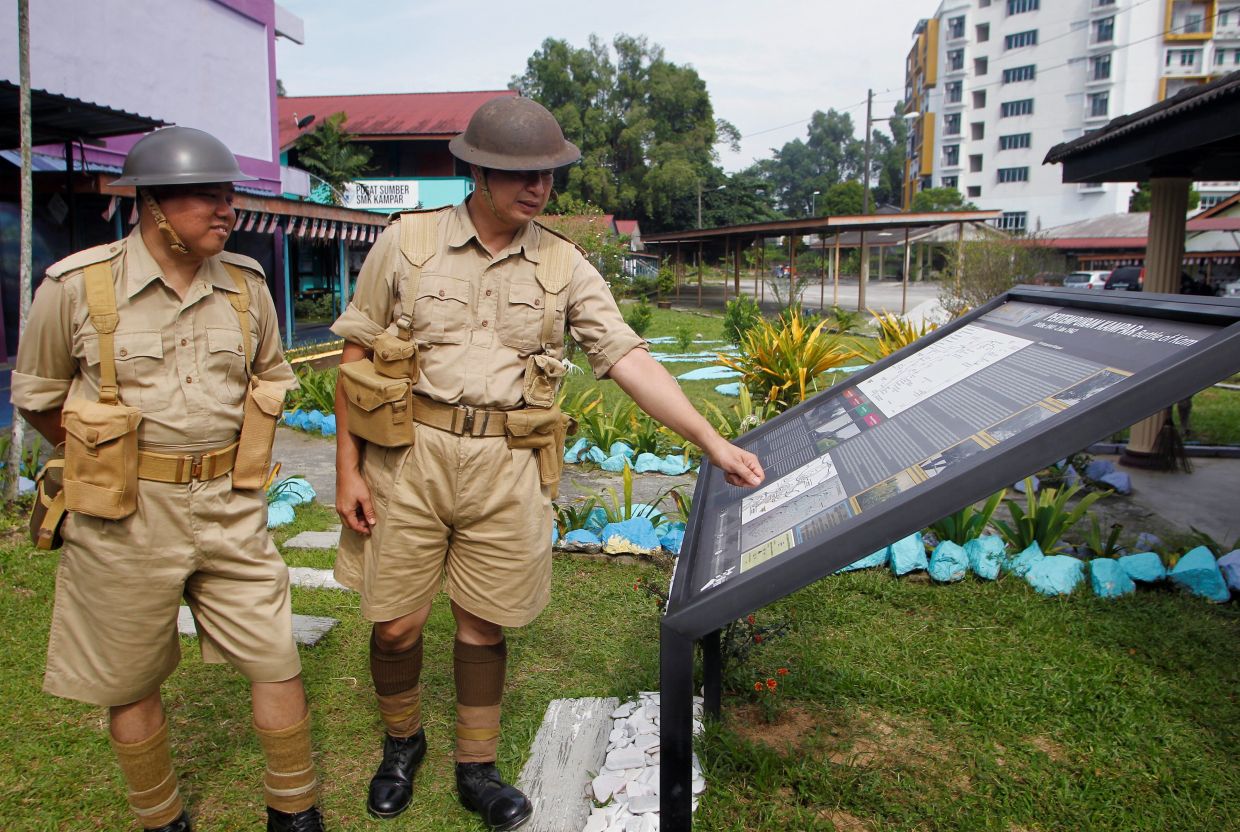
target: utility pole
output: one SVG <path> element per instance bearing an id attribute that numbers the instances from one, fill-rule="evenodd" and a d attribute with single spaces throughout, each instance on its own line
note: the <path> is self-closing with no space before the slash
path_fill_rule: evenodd
<path id="1" fill-rule="evenodd" d="M 863 187 L 863 215 L 868 215 L 870 210 L 870 172 L 873 91 L 868 88 L 867 95 L 866 116 L 864 142 Z M 860 231 L 860 268 L 858 294 L 858 311 L 864 313 L 866 309 L 866 290 L 869 277 L 869 250 L 865 238 L 865 231 Z"/>
<path id="2" fill-rule="evenodd" d="M 19 118 L 21 169 L 20 196 L 21 200 L 19 274 L 19 306 L 18 335 L 23 335 L 31 301 L 32 267 L 32 168 L 31 145 L 32 141 L 30 60 L 29 51 L 29 0 L 18 0 L 19 73 L 20 77 Z M 12 417 L 9 452 L 5 467 L 8 475 L 5 487 L 5 500 L 14 501 L 18 494 L 24 443 L 24 422 L 15 407 Z"/>

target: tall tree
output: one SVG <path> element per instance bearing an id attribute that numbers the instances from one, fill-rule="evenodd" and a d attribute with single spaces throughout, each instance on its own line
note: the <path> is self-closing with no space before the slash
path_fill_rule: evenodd
<path id="1" fill-rule="evenodd" d="M 976 210 L 976 205 L 964 201 L 962 196 L 957 189 L 948 187 L 939 187 L 921 190 L 914 195 L 911 203 L 910 210 L 917 213 L 945 212 L 971 210 Z"/>
<path id="2" fill-rule="evenodd" d="M 859 178 L 864 161 L 864 144 L 856 136 L 850 114 L 829 110 L 814 112 L 809 121 L 806 139 L 795 139 L 772 151 L 772 157 L 758 162 L 749 170 L 767 182 L 777 206 L 791 217 L 808 216 L 815 207 L 814 190 L 824 194 L 833 186 L 843 181 Z"/>
<path id="3" fill-rule="evenodd" d="M 723 177 L 714 148 L 719 140 L 736 142 L 736 129 L 715 117 L 705 84 L 694 69 L 667 61 L 663 48 L 641 37 L 620 34 L 609 47 L 592 35 L 587 48 L 575 48 L 563 40 L 548 38 L 528 60 L 525 73 L 512 79 L 511 86 L 546 106 L 560 122 L 567 136 L 582 148 L 583 162 L 558 175 L 557 188 L 569 195 L 595 204 L 608 211 L 638 218 L 650 229 L 695 225 L 699 186 L 704 192 Z"/>
<path id="4" fill-rule="evenodd" d="M 301 166 L 317 176 L 330 186 L 332 203 L 340 204 L 345 184 L 361 177 L 369 168 L 372 151 L 364 145 L 351 142 L 351 136 L 344 127 L 347 116 L 343 111 L 328 116 L 317 128 L 299 137 L 296 147 Z"/>

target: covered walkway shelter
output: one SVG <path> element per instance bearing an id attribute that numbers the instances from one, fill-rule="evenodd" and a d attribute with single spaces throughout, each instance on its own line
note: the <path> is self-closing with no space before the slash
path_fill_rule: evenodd
<path id="1" fill-rule="evenodd" d="M 795 252 L 797 241 L 809 235 L 815 235 L 825 263 L 829 248 L 834 302 L 838 303 L 840 251 L 856 247 L 866 252 L 870 247 L 904 245 L 903 283 L 906 289 L 910 270 L 910 244 L 932 232 L 954 229 L 957 245 L 966 238 L 966 227 L 992 223 L 1002 211 L 960 211 L 937 213 L 895 213 L 807 218 L 701 229 L 674 231 L 645 235 L 643 241 L 648 248 L 657 248 L 661 261 L 673 260 L 678 288 L 685 273 L 685 253 L 696 254 L 697 270 L 698 306 L 702 304 L 703 261 L 706 254 L 726 256 L 733 264 L 732 292 L 737 295 L 742 293 L 740 267 L 746 248 L 756 251 L 753 266 L 759 276 L 765 267 L 761 260 L 765 239 L 789 237 L 789 251 Z M 867 262 L 863 255 L 858 292 L 858 309 L 866 309 Z M 824 301 L 828 269 L 820 272 L 820 296 Z M 724 282 L 724 301 L 728 295 L 728 283 Z M 754 293 L 762 291 L 760 282 Z"/>
<path id="2" fill-rule="evenodd" d="M 1210 83 L 1185 89 L 1173 97 L 1139 111 L 1116 118 L 1102 128 L 1051 148 L 1043 164 L 1061 164 L 1064 183 L 1150 181 L 1152 198 L 1145 255 L 1145 291 L 1178 293 L 1185 248 L 1188 194 L 1192 181 L 1240 179 L 1240 72 L 1234 72 Z M 1166 416 L 1159 414 L 1133 426 L 1128 446 L 1121 460 L 1126 464 L 1146 467 L 1165 464 L 1166 457 L 1156 445 Z"/>

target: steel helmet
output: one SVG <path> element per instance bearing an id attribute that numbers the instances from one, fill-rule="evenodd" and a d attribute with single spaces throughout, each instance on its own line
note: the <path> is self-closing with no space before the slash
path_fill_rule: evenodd
<path id="1" fill-rule="evenodd" d="M 472 116 L 464 132 L 450 140 L 449 151 L 463 162 L 485 168 L 508 171 L 546 170 L 570 164 L 580 159 L 581 153 L 577 146 L 566 140 L 557 120 L 545 107 L 529 98 L 504 96 L 486 101 Z"/>
<path id="2" fill-rule="evenodd" d="M 258 178 L 242 172 L 233 153 L 217 138 L 204 131 L 189 127 L 173 126 L 154 131 L 138 141 L 129 152 L 120 177 L 110 183 L 115 186 L 128 185 L 140 187 L 244 181 Z"/>

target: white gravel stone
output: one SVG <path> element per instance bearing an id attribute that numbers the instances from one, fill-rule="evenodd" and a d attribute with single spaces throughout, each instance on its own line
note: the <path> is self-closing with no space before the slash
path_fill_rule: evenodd
<path id="1" fill-rule="evenodd" d="M 642 767 L 645 763 L 644 752 L 630 747 L 616 749 L 608 752 L 604 768 L 614 772 L 625 769 Z"/>
<path id="2" fill-rule="evenodd" d="M 630 800 L 628 806 L 630 811 L 635 814 L 644 814 L 648 812 L 657 812 L 659 809 L 659 798 L 654 795 L 642 795 L 644 796 L 635 797 Z"/>
<path id="3" fill-rule="evenodd" d="M 626 782 L 622 778 L 613 774 L 603 773 L 593 779 L 591 784 L 595 800 L 599 803 L 606 803 L 614 792 Z"/>

